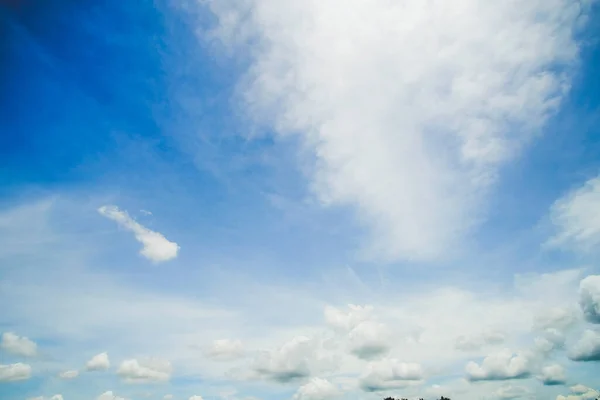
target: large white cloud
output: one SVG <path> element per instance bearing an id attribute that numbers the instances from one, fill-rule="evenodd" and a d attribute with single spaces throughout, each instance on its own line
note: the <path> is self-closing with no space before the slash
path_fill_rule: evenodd
<path id="1" fill-rule="evenodd" d="M 587 329 L 583 333 L 579 340 L 572 347 L 569 352 L 569 357 L 575 361 L 600 361 L 600 333 L 599 331 Z"/>
<path id="2" fill-rule="evenodd" d="M 132 383 L 165 382 L 169 380 L 172 372 L 172 367 L 170 362 L 163 360 L 152 358 L 137 360 L 139 359 L 134 359 L 124 360 L 120 365 L 117 371 L 118 375 L 127 382 Z"/>
<path id="3" fill-rule="evenodd" d="M 466 367 L 467 378 L 471 381 L 502 380 L 526 378 L 531 374 L 531 361 L 526 355 L 520 354 L 515 354 L 509 350 L 505 349 L 498 353 L 485 357 L 480 365 L 474 362 L 469 362 Z"/>
<path id="4" fill-rule="evenodd" d="M 382 323 L 374 321 L 364 321 L 351 330 L 348 336 L 350 351 L 359 358 L 369 360 L 382 357 L 388 353 L 391 349 L 389 329 Z"/>
<path id="5" fill-rule="evenodd" d="M 259 354 L 255 363 L 254 369 L 259 376 L 279 382 L 287 382 L 308 377 L 311 373 L 310 367 L 314 356 L 314 346 L 313 342 L 310 338 L 303 336 L 297 336 L 279 348 L 272 351 Z"/>
<path id="6" fill-rule="evenodd" d="M 557 229 L 556 235 L 549 240 L 548 244 L 552 246 L 557 246 L 574 250 L 587 252 L 598 248 L 600 244 L 600 176 L 589 180 L 581 187 L 574 190 L 555 202 L 551 209 L 550 217 Z"/>
<path id="7" fill-rule="evenodd" d="M 37 352 L 37 344 L 26 337 L 21 337 L 12 332 L 5 332 L 2 336 L 2 340 L 0 343 L 0 348 L 12 354 L 29 357 L 35 356 Z"/>
<path id="8" fill-rule="evenodd" d="M 401 362 L 396 359 L 386 359 L 376 362 L 372 362 L 368 364 L 364 373 L 360 378 L 360 386 L 363 390 L 368 392 L 383 391 L 393 389 L 402 388 L 414 384 L 421 383 L 424 376 L 423 370 L 420 364 L 414 363 L 409 363 Z"/>
<path id="9" fill-rule="evenodd" d="M 600 275 L 592 275 L 583 279 L 580 284 L 580 305 L 586 320 L 592 323 L 600 324 Z"/>
<path id="10" fill-rule="evenodd" d="M 217 339 L 219 340 L 214 340 L 210 347 L 206 350 L 205 354 L 209 357 L 216 360 L 222 361 L 226 361 L 233 360 L 240 357 L 244 354 L 244 349 L 243 344 L 241 340 L 221 339 Z"/>
<path id="11" fill-rule="evenodd" d="M 318 378 L 312 378 L 310 381 L 300 387 L 293 397 L 294 400 L 331 400 L 341 395 L 340 390 L 333 384 L 326 379 Z"/>
<path id="12" fill-rule="evenodd" d="M 151 230 L 143 226 L 137 222 L 126 212 L 121 210 L 118 207 L 111 205 L 99 207 L 98 212 L 104 216 L 118 223 L 122 227 L 134 233 L 135 237 L 143 246 L 140 252 L 141 255 L 154 262 L 160 262 L 167 261 L 176 257 L 180 248 L 177 243 L 169 241 L 160 233 Z"/>
<path id="13" fill-rule="evenodd" d="M 483 217 L 482 202 L 501 165 L 514 157 L 559 106 L 570 83 L 572 67 L 578 59 L 578 45 L 573 36 L 574 29 L 588 10 L 570 0 L 545 0 L 498 2 L 482 0 L 432 1 L 344 0 L 330 1 L 248 0 L 208 2 L 220 22 L 212 33 L 229 45 L 252 42 L 251 65 L 239 88 L 249 114 L 274 128 L 280 135 L 297 135 L 313 153 L 312 183 L 317 196 L 326 204 L 354 206 L 374 233 L 372 253 L 385 258 L 431 259 L 446 254 Z"/>
<path id="14" fill-rule="evenodd" d="M 31 377 L 31 366 L 27 364 L 19 363 L 13 363 L 15 364 L 1 365 L 0 363 L 0 382 L 10 382 L 15 381 L 26 380 Z"/>
<path id="15" fill-rule="evenodd" d="M 107 353 L 103 352 L 92 357 L 86 364 L 86 371 L 103 371 L 107 370 L 110 366 L 110 361 Z"/>

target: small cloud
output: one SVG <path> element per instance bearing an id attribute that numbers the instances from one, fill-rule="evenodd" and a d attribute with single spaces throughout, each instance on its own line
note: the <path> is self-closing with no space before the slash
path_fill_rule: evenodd
<path id="1" fill-rule="evenodd" d="M 141 255 L 154 262 L 164 262 L 176 258 L 180 249 L 179 245 L 166 239 L 162 234 L 153 231 L 141 225 L 128 215 L 126 211 L 121 211 L 118 207 L 111 205 L 99 207 L 98 211 L 100 214 L 116 222 L 121 227 L 134 233 L 135 237 L 143 246 L 140 252 Z"/>
<path id="2" fill-rule="evenodd" d="M 79 374 L 79 371 L 75 370 L 70 370 L 59 373 L 59 377 L 62 379 L 72 379 L 76 378 Z"/>
<path id="3" fill-rule="evenodd" d="M 592 275 L 583 279 L 580 283 L 580 299 L 579 304 L 586 320 L 591 323 L 600 324 L 600 275 Z"/>
<path id="4" fill-rule="evenodd" d="M 361 323 L 367 320 L 372 313 L 373 307 L 369 306 L 362 306 L 350 304 L 348 305 L 349 311 L 346 312 L 332 306 L 325 306 L 324 313 L 326 324 L 335 330 L 347 332 L 353 329 Z"/>
<path id="5" fill-rule="evenodd" d="M 37 351 L 37 344 L 26 337 L 21 337 L 11 332 L 5 332 L 2 336 L 2 340 L 0 343 L 0 348 L 12 354 L 17 355 L 28 357 L 32 357 L 36 355 Z"/>
<path id="6" fill-rule="evenodd" d="M 474 362 L 469 362 L 466 367 L 467 379 L 472 382 L 476 381 L 520 379 L 530 377 L 530 371 L 529 360 L 525 355 L 514 354 L 508 350 L 504 350 L 496 354 L 485 357 L 480 365 Z"/>
<path id="7" fill-rule="evenodd" d="M 574 361 L 600 361 L 600 333 L 596 331 L 587 329 L 579 340 L 573 347 L 569 353 L 569 358 Z"/>
<path id="8" fill-rule="evenodd" d="M 31 377 L 31 366 L 27 364 L 19 363 L 4 365 L 0 365 L 0 382 L 8 382 L 26 380 Z"/>
<path id="9" fill-rule="evenodd" d="M 205 352 L 206 356 L 215 360 L 222 361 L 227 361 L 236 359 L 240 357 L 244 354 L 244 350 L 242 342 L 239 340 L 219 339 L 214 341 L 209 349 Z"/>
<path id="10" fill-rule="evenodd" d="M 196 395 L 189 397 L 189 399 L 187 400 L 203 400 L 202 396 L 198 395 Z"/>
<path id="11" fill-rule="evenodd" d="M 564 368 L 558 364 L 552 364 L 542 368 L 541 374 L 538 378 L 544 385 L 548 386 L 561 385 L 565 383 L 566 381 Z"/>
<path id="12" fill-rule="evenodd" d="M 152 214 L 152 212 L 142 209 L 141 208 L 140 213 L 143 215 L 147 216 L 151 216 Z"/>
<path id="13" fill-rule="evenodd" d="M 508 385 L 499 388 L 495 393 L 495 396 L 499 399 L 513 400 L 514 399 L 520 399 L 529 393 L 525 388 Z"/>
<path id="14" fill-rule="evenodd" d="M 170 362 L 152 358 L 150 359 L 142 360 L 132 359 L 123 361 L 117 371 L 117 374 L 128 383 L 138 383 L 161 382 L 169 381 L 172 371 L 172 367 Z"/>
<path id="15" fill-rule="evenodd" d="M 367 365 L 366 371 L 360 379 L 360 387 L 367 392 L 375 392 L 401 388 L 422 383 L 423 375 L 423 371 L 421 365 L 416 363 L 404 363 L 394 359 L 387 359 L 375 362 L 372 362 Z"/>
<path id="16" fill-rule="evenodd" d="M 164 396 L 163 399 L 164 400 L 172 400 L 174 396 L 172 394 L 168 394 Z"/>
<path id="17" fill-rule="evenodd" d="M 111 391 L 107 391 L 97 397 L 97 400 L 127 400 L 126 398 L 120 397 L 116 395 Z"/>
<path id="18" fill-rule="evenodd" d="M 91 358 L 86 364 L 86 371 L 104 371 L 109 369 L 110 363 L 107 352 L 103 352 Z"/>
<path id="19" fill-rule="evenodd" d="M 286 343 L 278 349 L 273 351 L 260 353 L 255 362 L 254 371 L 259 377 L 281 383 L 285 383 L 300 379 L 309 377 L 311 374 L 310 367 L 311 359 L 314 355 L 313 344 L 309 338 L 303 336 L 299 336 Z"/>
<path id="20" fill-rule="evenodd" d="M 294 400 L 330 400 L 339 397 L 341 394 L 340 390 L 333 384 L 326 379 L 316 378 L 312 378 L 309 382 L 299 388 L 293 397 Z"/>

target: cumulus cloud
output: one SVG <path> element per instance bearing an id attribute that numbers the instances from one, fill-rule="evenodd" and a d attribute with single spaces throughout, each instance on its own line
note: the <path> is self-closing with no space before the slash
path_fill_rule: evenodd
<path id="1" fill-rule="evenodd" d="M 189 399 L 187 400 L 203 400 L 202 396 L 196 395 L 189 397 Z"/>
<path id="2" fill-rule="evenodd" d="M 460 336 L 456 339 L 455 348 L 459 350 L 468 351 L 477 350 L 487 345 L 495 345 L 500 344 L 504 342 L 506 338 L 502 332 L 494 331 L 486 331 L 479 335 L 471 336 Z"/>
<path id="3" fill-rule="evenodd" d="M 496 390 L 494 394 L 499 399 L 522 399 L 525 395 L 529 394 L 529 391 L 523 387 L 508 385 L 506 386 L 503 386 Z"/>
<path id="4" fill-rule="evenodd" d="M 565 343 L 565 337 L 563 333 L 556 329 L 552 328 L 548 328 L 542 332 L 542 335 L 535 338 L 534 341 L 534 349 L 537 353 L 546 354 L 550 353 L 555 350 L 563 348 Z"/>
<path id="5" fill-rule="evenodd" d="M 110 367 L 110 363 L 108 355 L 105 351 L 102 353 L 98 354 L 91 358 L 86 364 L 86 371 L 105 371 Z"/>
<path id="6" fill-rule="evenodd" d="M 588 329 L 584 331 L 581 337 L 570 350 L 569 357 L 574 361 L 600 361 L 600 332 Z"/>
<path id="7" fill-rule="evenodd" d="M 17 355 L 28 357 L 32 357 L 36 355 L 37 351 L 37 344 L 26 337 L 21 337 L 12 332 L 5 332 L 2 336 L 2 340 L 0 343 L 0 348 L 12 354 Z"/>
<path id="8" fill-rule="evenodd" d="M 548 243 L 550 245 L 585 252 L 597 249 L 600 244 L 600 176 L 589 180 L 581 187 L 574 190 L 555 202 L 551 208 L 550 217 L 557 230 L 556 235 L 551 238 Z"/>
<path id="9" fill-rule="evenodd" d="M 111 391 L 106 391 L 97 397 L 97 400 L 126 400 L 128 399 L 118 396 Z"/>
<path id="10" fill-rule="evenodd" d="M 543 367 L 541 373 L 538 378 L 544 385 L 551 386 L 556 385 L 560 385 L 564 384 L 566 380 L 564 368 L 558 364 L 552 364 Z"/>
<path id="11" fill-rule="evenodd" d="M 164 400 L 171 400 L 173 399 L 173 395 L 169 394 L 168 394 L 164 396 L 163 399 Z"/>
<path id="12" fill-rule="evenodd" d="M 325 321 L 327 325 L 336 330 L 345 332 L 351 330 L 361 323 L 369 319 L 373 310 L 373 306 L 363 306 L 350 304 L 348 305 L 349 311 L 344 311 L 332 306 L 326 306 L 324 310 Z"/>
<path id="13" fill-rule="evenodd" d="M 100 214 L 118 223 L 121 227 L 134 233 L 135 237 L 143 246 L 140 252 L 141 255 L 154 262 L 161 262 L 170 260 L 176 257 L 180 248 L 178 244 L 167 240 L 162 234 L 153 231 L 143 226 L 136 221 L 126 212 L 121 210 L 118 207 L 111 205 L 99 207 L 98 211 Z"/>
<path id="14" fill-rule="evenodd" d="M 79 371 L 75 370 L 70 370 L 62 372 L 59 375 L 60 378 L 65 379 L 73 379 L 77 377 L 79 375 Z"/>
<path id="15" fill-rule="evenodd" d="M 360 386 L 364 391 L 373 392 L 401 388 L 422 382 L 423 376 L 423 371 L 421 365 L 416 363 L 409 363 L 401 362 L 396 359 L 386 359 L 375 362 L 369 362 L 364 373 L 360 378 Z"/>
<path id="16" fill-rule="evenodd" d="M 310 376 L 310 366 L 314 351 L 314 346 L 312 342 L 308 337 L 302 336 L 298 336 L 293 339 L 274 351 L 261 353 L 257 358 L 254 367 L 255 372 L 260 376 L 272 380 L 283 383 Z"/>
<path id="17" fill-rule="evenodd" d="M 10 382 L 15 381 L 26 380 L 31 377 L 31 366 L 27 364 L 19 363 L 13 363 L 15 364 L 1 365 L 0 363 L 0 382 Z"/>
<path id="18" fill-rule="evenodd" d="M 389 352 L 391 347 L 390 342 L 390 333 L 388 329 L 384 324 L 374 321 L 364 321 L 356 326 L 348 335 L 350 350 L 355 356 L 362 359 L 369 360 L 381 357 L 385 355 Z"/>
<path id="19" fill-rule="evenodd" d="M 572 394 L 566 396 L 562 395 L 557 396 L 556 400 L 596 400 L 600 396 L 600 392 L 598 391 L 580 384 L 570 387 Z"/>
<path id="20" fill-rule="evenodd" d="M 213 341 L 210 347 L 205 353 L 207 357 L 220 361 L 226 361 L 233 360 L 240 357 L 244 354 L 244 348 L 242 342 L 239 340 L 221 339 Z"/>
<path id="21" fill-rule="evenodd" d="M 572 30 L 586 11 L 569 0 L 535 0 L 517 8 L 513 3 L 472 0 L 426 2 L 413 0 L 399 2 L 350 0 L 297 2 L 293 0 L 247 0 L 242 7 L 238 2 L 209 2 L 220 23 L 211 33 L 232 47 L 241 42 L 254 44 L 249 70 L 239 90 L 248 113 L 281 135 L 297 135 L 314 154 L 311 176 L 315 193 L 325 204 L 354 206 L 360 217 L 374 232 L 373 254 L 386 258 L 433 259 L 449 252 L 482 218 L 486 195 L 501 165 L 516 156 L 559 106 L 570 84 L 572 67 L 580 56 Z"/>
<path id="22" fill-rule="evenodd" d="M 597 324 L 600 324 L 600 275 L 592 275 L 583 279 L 580 284 L 580 305 L 585 318 L 589 322 Z"/>
<path id="23" fill-rule="evenodd" d="M 294 400 L 329 400 L 340 396 L 341 392 L 337 387 L 326 379 L 316 378 L 312 378 L 310 381 L 300 387 L 293 397 Z"/>
<path id="24" fill-rule="evenodd" d="M 571 308 L 563 307 L 552 307 L 542 311 L 537 315 L 535 316 L 534 327 L 537 330 L 544 330 L 553 329 L 561 331 L 567 330 L 569 328 L 577 321 L 576 310 Z"/>
<path id="25" fill-rule="evenodd" d="M 169 380 L 172 372 L 172 367 L 170 362 L 153 358 L 139 360 L 135 359 L 124 360 L 120 365 L 116 373 L 126 382 L 133 383 L 165 382 Z"/>
<path id="26" fill-rule="evenodd" d="M 468 380 L 473 381 L 498 380 L 520 379 L 528 377 L 531 373 L 530 368 L 530 361 L 527 356 L 520 354 L 516 354 L 506 349 L 498 353 L 485 357 L 481 365 L 471 361 L 466 366 L 466 371 Z"/>

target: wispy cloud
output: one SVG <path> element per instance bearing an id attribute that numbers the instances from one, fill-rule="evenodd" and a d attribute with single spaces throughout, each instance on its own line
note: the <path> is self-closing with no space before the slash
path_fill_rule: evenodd
<path id="1" fill-rule="evenodd" d="M 130 217 L 127 212 L 120 210 L 117 206 L 107 205 L 99 208 L 98 212 L 102 215 L 118 223 L 122 227 L 134 233 L 135 237 L 143 246 L 140 254 L 146 258 L 154 262 L 164 262 L 176 258 L 180 248 L 177 243 L 169 241 L 160 233 L 151 230 L 143 226 Z"/>
<path id="2" fill-rule="evenodd" d="M 250 0 L 243 2 L 207 2 L 219 21 L 212 34 L 242 53 L 250 55 L 252 62 L 239 88 L 245 110 L 260 123 L 266 123 L 282 136 L 297 135 L 313 154 L 309 161 L 314 192 L 324 204 L 353 206 L 362 220 L 374 231 L 370 255 L 376 258 L 429 260 L 450 255 L 485 214 L 487 195 L 500 167 L 517 156 L 559 106 L 570 85 L 573 68 L 580 56 L 574 29 L 584 21 L 587 10 L 568 0 L 536 0 L 525 3 L 472 0 L 423 2 L 419 0 L 397 2 L 360 0 L 317 2 Z"/>

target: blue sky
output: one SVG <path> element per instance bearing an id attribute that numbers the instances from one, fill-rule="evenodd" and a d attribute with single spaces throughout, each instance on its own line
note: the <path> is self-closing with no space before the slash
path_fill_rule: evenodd
<path id="1" fill-rule="evenodd" d="M 600 388 L 600 147 L 599 12 L 597 1 L 540 0 L 493 3 L 480 0 L 299 2 L 293 0 L 88 2 L 64 0 L 52 2 L 13 1 L 0 6 L 0 244 L 0 396 L 4 399 L 136 399 L 237 400 L 290 398 L 297 400 L 376 399 L 391 396 L 464 399 L 590 399 Z"/>

